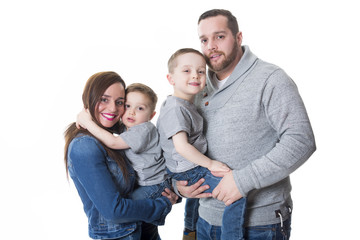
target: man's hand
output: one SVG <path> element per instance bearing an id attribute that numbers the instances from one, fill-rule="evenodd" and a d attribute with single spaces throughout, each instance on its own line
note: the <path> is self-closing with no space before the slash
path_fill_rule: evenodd
<path id="1" fill-rule="evenodd" d="M 201 198 L 210 197 L 212 196 L 211 193 L 204 193 L 202 192 L 209 188 L 209 186 L 207 185 L 201 186 L 201 184 L 205 181 L 203 178 L 194 184 L 190 186 L 185 186 L 187 185 L 187 181 L 177 181 L 176 184 L 178 191 L 183 197 L 190 198 Z"/>
<path id="2" fill-rule="evenodd" d="M 226 175 L 221 174 L 223 178 L 222 179 L 215 189 L 213 190 L 212 195 L 215 198 L 219 200 L 224 202 L 226 206 L 230 205 L 234 202 L 242 198 L 243 197 L 239 191 L 235 183 L 233 176 L 232 171 L 229 172 L 225 174 Z"/>

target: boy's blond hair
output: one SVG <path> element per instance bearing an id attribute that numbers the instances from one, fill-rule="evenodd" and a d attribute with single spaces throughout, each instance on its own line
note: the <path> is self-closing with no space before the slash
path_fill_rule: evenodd
<path id="1" fill-rule="evenodd" d="M 126 95 L 131 92 L 138 92 L 143 94 L 148 97 L 150 101 L 150 105 L 149 106 L 152 112 L 155 110 L 158 98 L 157 97 L 156 93 L 148 86 L 144 84 L 140 83 L 133 83 L 127 87 L 125 92 L 126 94 Z"/>
<path id="2" fill-rule="evenodd" d="M 204 58 L 204 55 L 200 52 L 199 51 L 192 48 L 183 48 L 178 50 L 173 54 L 172 54 L 168 61 L 168 72 L 172 74 L 177 65 L 177 57 L 178 57 L 187 53 L 193 53 L 197 54 L 202 57 Z"/>

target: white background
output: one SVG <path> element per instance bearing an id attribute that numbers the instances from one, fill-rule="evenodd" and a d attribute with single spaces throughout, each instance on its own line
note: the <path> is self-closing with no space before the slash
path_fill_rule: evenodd
<path id="1" fill-rule="evenodd" d="M 87 221 L 79 198 L 73 184 L 66 179 L 63 158 L 63 133 L 67 125 L 73 121 L 82 107 L 81 96 L 85 82 L 94 72 L 110 70 L 116 71 L 125 79 L 126 83 L 141 82 L 149 85 L 157 92 L 160 104 L 172 90 L 166 79 L 166 64 L 170 55 L 179 48 L 187 47 L 200 48 L 197 36 L 197 20 L 200 14 L 212 8 L 224 8 L 229 10 L 237 17 L 245 44 L 259 57 L 282 67 L 296 82 L 307 108 L 316 137 L 318 149 L 308 162 L 292 175 L 294 207 L 292 240 L 315 239 L 356 239 L 358 231 L 359 205 L 359 124 L 359 74 L 359 9 L 355 0 L 323 1 L 306 0 L 298 1 L 280 0 L 266 1 L 194 1 L 183 0 L 175 1 L 66 1 L 25 1 L 1 1 L 0 6 L 0 90 L 1 110 L 0 220 L 0 239 L 87 239 Z M 183 204 L 177 204 L 169 215 L 165 226 L 159 229 L 163 240 L 181 239 L 183 224 Z"/>

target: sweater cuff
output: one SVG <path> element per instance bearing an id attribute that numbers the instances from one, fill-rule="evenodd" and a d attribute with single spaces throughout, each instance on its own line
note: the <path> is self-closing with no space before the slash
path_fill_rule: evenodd
<path id="1" fill-rule="evenodd" d="M 247 197 L 248 193 L 252 190 L 256 188 L 256 184 L 252 181 L 253 179 L 253 177 L 248 175 L 250 171 L 246 171 L 246 167 L 245 169 L 237 170 L 233 170 L 233 177 L 236 185 L 240 193 L 243 197 Z"/>

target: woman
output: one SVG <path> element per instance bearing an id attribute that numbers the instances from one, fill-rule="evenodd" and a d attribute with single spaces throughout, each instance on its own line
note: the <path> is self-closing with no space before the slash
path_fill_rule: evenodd
<path id="1" fill-rule="evenodd" d="M 129 195 L 133 190 L 135 179 L 134 171 L 122 151 L 113 150 L 106 147 L 85 129 L 77 129 L 75 122 L 68 127 L 65 133 L 65 163 L 67 172 L 73 180 L 84 206 L 84 210 L 88 218 L 89 228 L 89 236 L 94 239 L 119 239 L 124 240 L 141 238 L 141 223 L 144 222 L 163 226 L 166 215 L 170 212 L 172 204 L 176 203 L 177 197 L 174 193 L 167 189 L 166 196 L 154 200 L 146 199 L 137 201 L 129 199 Z M 90 77 L 85 86 L 82 96 L 84 107 L 88 109 L 94 121 L 100 126 L 110 132 L 120 134 L 122 127 L 119 120 L 124 111 L 125 91 L 125 83 L 116 72 L 99 72 Z"/>

